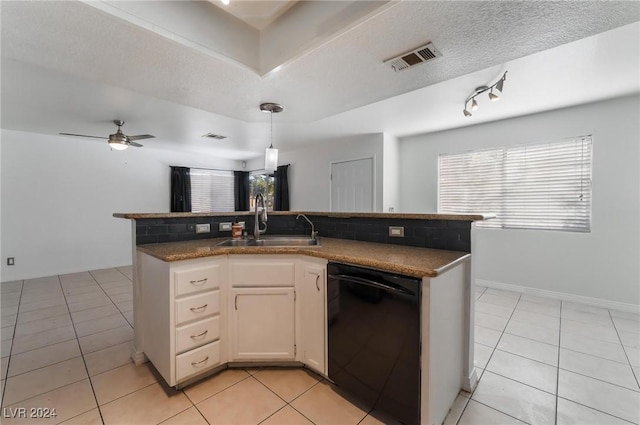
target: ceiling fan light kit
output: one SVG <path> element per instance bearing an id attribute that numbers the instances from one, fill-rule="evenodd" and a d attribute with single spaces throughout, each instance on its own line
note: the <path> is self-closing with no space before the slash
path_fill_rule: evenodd
<path id="1" fill-rule="evenodd" d="M 277 167 L 278 159 L 278 150 L 273 147 L 273 114 L 282 112 L 284 109 L 282 105 L 275 103 L 262 103 L 260 106 L 260 111 L 270 113 L 270 146 L 266 148 L 265 155 L 265 165 L 264 169 L 267 171 L 275 171 Z"/>
<path id="2" fill-rule="evenodd" d="M 489 91 L 488 96 L 491 101 L 494 102 L 500 99 L 500 95 L 502 94 L 504 81 L 506 80 L 506 75 L 508 71 L 505 71 L 501 78 L 497 82 L 490 86 L 480 86 L 475 89 L 473 93 L 466 98 L 464 105 L 463 113 L 465 117 L 472 117 L 470 110 L 474 112 L 478 110 L 479 106 L 476 100 L 477 96 L 488 91 Z M 471 106 L 469 111 L 468 105 L 471 101 Z"/>
<path id="3" fill-rule="evenodd" d="M 121 120 L 113 120 L 113 122 L 118 128 L 116 133 L 109 135 L 109 138 L 105 137 L 66 133 L 58 133 L 61 135 L 78 137 L 95 138 L 103 139 L 107 140 L 110 147 L 115 150 L 126 150 L 129 146 L 142 147 L 144 146 L 134 141 L 144 139 L 155 138 L 155 136 L 147 134 L 142 135 L 128 136 L 123 133 L 121 129 L 125 122 Z"/>

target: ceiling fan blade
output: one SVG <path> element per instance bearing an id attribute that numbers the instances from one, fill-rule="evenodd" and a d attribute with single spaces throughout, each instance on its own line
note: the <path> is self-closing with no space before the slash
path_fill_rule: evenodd
<path id="1" fill-rule="evenodd" d="M 140 144 L 135 142 L 130 141 L 127 143 L 131 146 L 138 147 L 142 147 L 144 146 Z"/>
<path id="2" fill-rule="evenodd" d="M 70 136 L 81 137 L 90 138 L 107 139 L 108 141 L 108 138 L 104 137 L 94 136 L 77 134 L 67 133 L 59 133 L 61 135 Z"/>
<path id="3" fill-rule="evenodd" d="M 155 136 L 147 134 L 142 135 L 128 136 L 127 135 L 128 140 L 140 140 L 144 139 L 155 138 Z"/>

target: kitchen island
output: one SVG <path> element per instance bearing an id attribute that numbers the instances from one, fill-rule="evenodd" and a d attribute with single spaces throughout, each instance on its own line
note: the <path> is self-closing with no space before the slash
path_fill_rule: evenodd
<path id="1" fill-rule="evenodd" d="M 138 364 L 150 359 L 170 385 L 182 386 L 210 373 L 229 366 L 251 363 L 266 364 L 304 365 L 323 375 L 327 375 L 327 289 L 327 262 L 333 262 L 360 266 L 421 278 L 421 424 L 441 423 L 461 387 L 470 390 L 477 380 L 473 371 L 471 255 L 467 252 L 322 237 L 320 247 L 247 247 L 219 246 L 226 238 L 217 238 L 134 245 L 134 304 L 135 344 L 132 357 Z M 457 217 L 462 221 L 472 221 L 477 218 Z M 118 215 L 122 218 L 143 219 L 139 217 Z M 134 230 L 142 230 L 134 221 Z M 438 220 L 433 214 L 428 220 Z"/>

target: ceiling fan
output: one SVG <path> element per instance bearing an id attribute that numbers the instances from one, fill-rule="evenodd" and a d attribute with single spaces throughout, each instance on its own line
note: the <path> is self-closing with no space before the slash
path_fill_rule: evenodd
<path id="1" fill-rule="evenodd" d="M 153 138 L 156 136 L 146 134 L 142 135 L 128 136 L 121 131 L 121 127 L 125 122 L 121 120 L 113 120 L 113 122 L 118 128 L 116 133 L 110 134 L 108 138 L 106 137 L 95 136 L 66 133 L 58 133 L 61 135 L 82 137 L 103 139 L 107 140 L 111 148 L 117 150 L 122 150 L 127 149 L 129 146 L 140 147 L 144 146 L 134 141 L 137 140 Z"/>

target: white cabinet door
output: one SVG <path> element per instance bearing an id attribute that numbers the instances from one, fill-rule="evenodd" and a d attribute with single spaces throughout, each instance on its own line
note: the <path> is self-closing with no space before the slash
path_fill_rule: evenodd
<path id="1" fill-rule="evenodd" d="M 232 288 L 231 293 L 230 306 L 232 315 L 231 324 L 232 356 L 234 360 L 251 360 L 256 359 L 267 360 L 293 360 L 295 356 L 295 293 L 293 287 L 266 288 Z"/>
<path id="2" fill-rule="evenodd" d="M 305 264 L 303 261 L 303 274 L 301 283 L 298 287 L 300 295 L 301 321 L 301 331 L 302 339 L 301 343 L 302 355 L 302 360 L 306 365 L 320 373 L 326 375 L 326 363 L 325 358 L 326 336 L 325 293 L 326 283 L 325 272 L 326 268 L 324 266 L 315 264 Z"/>

